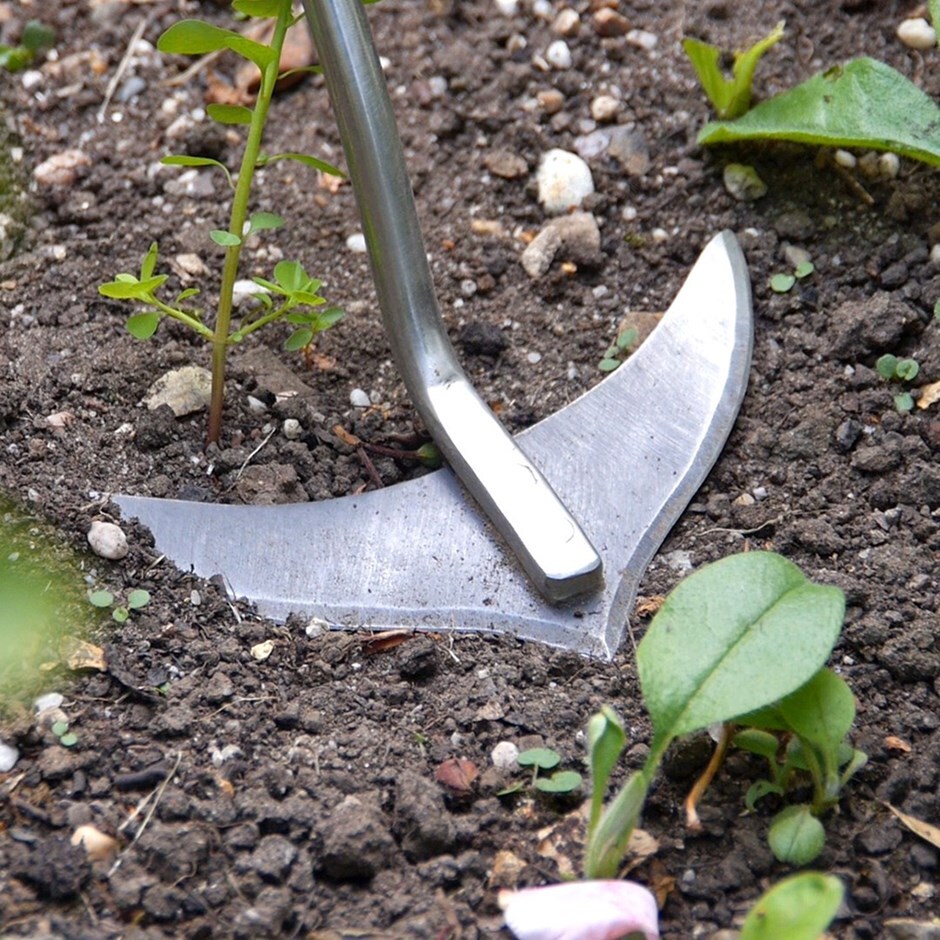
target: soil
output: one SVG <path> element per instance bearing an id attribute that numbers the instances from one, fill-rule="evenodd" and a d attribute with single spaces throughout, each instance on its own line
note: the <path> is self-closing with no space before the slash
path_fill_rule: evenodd
<path id="1" fill-rule="evenodd" d="M 121 625 L 94 611 L 86 639 L 105 649 L 106 670 L 53 665 L 30 690 L 57 691 L 77 744 L 66 748 L 23 691 L 4 706 L 0 740 L 20 751 L 16 765 L 0 778 L 0 929 L 6 937 L 485 937 L 502 935 L 498 887 L 556 881 L 580 850 L 562 822 L 570 803 L 495 794 L 506 783 L 489 756 L 497 742 L 550 745 L 578 769 L 586 719 L 603 703 L 619 709 L 631 734 L 625 765 L 640 765 L 650 738 L 628 643 L 611 664 L 504 638 L 426 634 L 378 651 L 359 633 L 308 635 L 303 623 L 274 624 L 160 558 L 145 530 L 127 525 L 131 553 L 115 563 L 83 553 L 92 520 L 121 521 L 107 494 L 121 492 L 201 499 L 280 501 L 340 496 L 376 482 L 336 427 L 379 445 L 422 431 L 388 357 L 365 258 L 346 247 L 359 225 L 350 188 L 324 186 L 313 172 L 282 162 L 262 172 L 259 202 L 289 217 L 284 231 L 249 242 L 246 274 L 267 275 L 277 257 L 299 257 L 348 316 L 320 339 L 311 360 L 282 351 L 286 328 L 255 336 L 232 353 L 222 445 L 204 452 L 205 413 L 179 419 L 141 405 L 151 383 L 173 368 L 208 362 L 205 346 L 171 323 L 146 345 L 124 332 L 125 311 L 95 290 L 119 271 L 133 271 L 153 239 L 182 287 L 203 263 L 210 295 L 220 259 L 205 231 L 227 224 L 222 177 L 202 170 L 188 188 L 180 170 L 155 166 L 172 150 L 236 161 L 239 143 L 197 115 L 212 75 L 231 76 L 225 61 L 173 86 L 185 65 L 138 44 L 111 97 L 107 89 L 139 24 L 148 44 L 183 13 L 227 23 L 225 6 L 190 1 L 0 3 L 2 39 L 14 37 L 32 14 L 56 29 L 55 53 L 34 72 L 4 81 L 1 98 L 14 157 L 6 168 L 30 183 L 28 200 L 13 201 L 0 277 L 0 433 L 10 546 L 44 548 L 72 570 L 80 588 L 147 589 L 153 600 Z M 940 481 L 938 406 L 900 413 L 873 364 L 885 352 L 918 359 L 916 387 L 940 379 L 939 267 L 930 254 L 939 186 L 935 171 L 903 160 L 897 177 L 872 179 L 797 146 L 702 151 L 694 141 L 709 109 L 678 44 L 684 34 L 740 48 L 786 18 L 788 36 L 761 63 L 756 90 L 765 97 L 853 55 L 880 57 L 935 95 L 940 89 L 935 50 L 920 55 L 897 42 L 894 29 L 909 7 L 896 2 L 662 3 L 622 0 L 618 12 L 658 41 L 649 51 L 623 35 L 599 36 L 585 1 L 568 70 L 540 66 L 561 2 L 502 15 L 489 0 L 386 0 L 368 10 L 388 74 L 444 316 L 470 376 L 512 431 L 538 421 L 602 378 L 596 367 L 626 310 L 665 310 L 709 235 L 728 227 L 742 240 L 753 280 L 757 339 L 748 394 L 724 454 L 646 575 L 642 593 L 657 597 L 676 585 L 678 551 L 697 566 L 748 547 L 774 549 L 847 594 L 846 627 L 831 660 L 859 699 L 854 741 L 870 758 L 827 821 L 828 843 L 816 866 L 841 876 L 848 894 L 831 932 L 838 938 L 885 937 L 897 917 L 926 922 L 937 913 L 938 850 L 903 828 L 883 801 L 925 821 L 940 821 L 940 647 L 937 636 Z M 759 893 L 789 870 L 774 861 L 764 839 L 773 801 L 743 816 L 743 795 L 759 768 L 736 754 L 704 799 L 701 833 L 685 829 L 681 802 L 710 749 L 696 738 L 680 745 L 650 797 L 643 823 L 659 846 L 631 875 L 661 891 L 663 936 L 688 939 L 734 926 Z M 531 181 L 541 153 L 592 132 L 591 101 L 605 92 L 620 100 L 613 121 L 634 130 L 638 144 L 625 162 L 605 152 L 589 158 L 597 191 L 585 204 L 602 226 L 601 253 L 593 265 L 561 265 L 533 280 L 518 262 L 525 241 L 546 223 Z M 311 77 L 275 100 L 267 146 L 343 161 L 322 78 Z M 768 186 L 763 199 L 739 203 L 723 188 L 722 169 L 732 160 L 753 165 Z M 91 861 L 69 839 L 85 823 L 119 839 L 120 860 Z M 808 252 L 817 271 L 783 295 L 769 289 L 770 276 L 793 267 L 791 245 Z M 465 791 L 439 785 L 436 772 L 451 757 L 470 761 L 482 774 Z M 33 170 L 70 149 L 85 155 L 56 182 Z M 278 401 L 264 375 L 287 370 L 303 394 Z M 413 471 L 406 460 L 374 459 L 385 485 Z M 268 434 L 288 417 L 301 422 L 301 439 Z M 358 387 L 378 406 L 353 408 L 349 394 Z M 554 857 L 538 833 L 556 826 Z M 260 662 L 251 649 L 268 640 L 274 651 Z M 556 114 L 537 95 L 559 91 Z M 90 616 L 83 601 L 68 608 L 80 621 Z M 55 527 L 44 544 L 38 517 Z"/>

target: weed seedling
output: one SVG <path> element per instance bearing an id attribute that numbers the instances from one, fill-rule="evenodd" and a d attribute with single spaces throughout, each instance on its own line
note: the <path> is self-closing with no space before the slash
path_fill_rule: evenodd
<path id="1" fill-rule="evenodd" d="M 129 592 L 123 604 L 119 603 L 112 592 L 105 590 L 92 591 L 88 596 L 89 602 L 95 607 L 104 609 L 112 608 L 112 618 L 119 623 L 123 623 L 127 621 L 132 611 L 142 609 L 149 604 L 151 597 L 148 591 L 141 589 L 136 589 Z"/>
<path id="2" fill-rule="evenodd" d="M 280 59 L 287 31 L 296 21 L 291 0 L 233 0 L 234 11 L 245 16 L 275 20 L 270 42 L 265 44 L 199 20 L 184 19 L 170 27 L 158 40 L 158 49 L 167 54 L 200 55 L 228 50 L 255 64 L 262 76 L 254 108 L 229 104 L 210 104 L 207 109 L 209 117 L 224 125 L 245 125 L 248 129 L 241 163 L 236 176 L 219 160 L 182 154 L 163 157 L 163 164 L 195 168 L 210 167 L 220 170 L 233 193 L 228 229 L 211 231 L 208 236 L 225 251 L 214 325 L 206 324 L 203 311 L 188 304 L 200 291 L 188 288 L 169 301 L 158 296 L 170 275 L 157 273 L 158 249 L 155 241 L 145 254 L 138 275 L 123 273 L 98 288 L 104 297 L 138 303 L 144 310 L 129 316 L 126 326 L 131 335 L 142 340 L 153 336 L 162 318 L 168 316 L 193 330 L 212 345 L 212 388 L 207 439 L 210 444 L 219 441 L 224 391 L 225 364 L 228 348 L 270 323 L 282 320 L 296 327 L 286 342 L 288 350 L 308 347 L 318 333 L 335 324 L 344 314 L 336 307 L 324 307 L 326 300 L 320 295 L 321 281 L 311 277 L 299 261 L 281 261 L 273 268 L 273 279 L 254 278 L 265 291 L 257 295 L 261 305 L 233 325 L 234 287 L 244 244 L 251 234 L 279 228 L 285 223 L 281 216 L 264 210 L 250 214 L 248 210 L 255 170 L 275 161 L 289 159 L 332 175 L 343 176 L 341 170 L 311 155 L 289 152 L 270 155 L 262 154 L 262 139 L 275 86 L 280 78 Z M 297 71 L 318 71 L 317 66 Z"/>
<path id="3" fill-rule="evenodd" d="M 52 29 L 36 20 L 30 20 L 25 24 L 19 44 L 15 46 L 0 44 L 0 67 L 12 73 L 22 71 L 30 67 L 46 51 L 51 48 L 54 42 L 55 35 Z"/>
<path id="4" fill-rule="evenodd" d="M 876 361 L 875 368 L 879 375 L 887 381 L 896 382 L 909 382 L 914 380 L 920 372 L 919 362 L 910 358 L 899 358 L 892 354 L 885 354 Z M 907 391 L 902 391 L 895 394 L 894 399 L 896 410 L 903 415 L 912 411 L 915 403 L 911 393 Z"/>
<path id="5" fill-rule="evenodd" d="M 69 730 L 69 722 L 61 720 L 52 724 L 51 729 L 52 733 L 57 737 L 60 744 L 65 747 L 74 747 L 78 742 L 78 738 L 76 734 Z"/>
<path id="6" fill-rule="evenodd" d="M 561 763 L 561 757 L 557 752 L 548 748 L 533 748 L 520 753 L 517 758 L 517 762 L 521 768 L 532 768 L 531 776 L 528 785 L 531 789 L 548 794 L 562 795 L 576 792 L 582 786 L 582 778 L 579 773 L 572 771 L 557 771 L 550 776 L 542 776 L 543 772 L 551 771 Z M 519 792 L 526 788 L 526 784 L 521 782 L 501 790 L 497 795 L 504 796 Z"/>
<path id="7" fill-rule="evenodd" d="M 618 333 L 616 340 L 607 350 L 598 366 L 599 370 L 603 372 L 611 372 L 617 369 L 629 356 L 634 349 L 638 338 L 638 331 L 634 328 L 627 328 Z"/>
<path id="8" fill-rule="evenodd" d="M 809 261 L 802 261 L 794 269 L 792 273 L 777 273 L 772 276 L 770 280 L 770 286 L 773 291 L 777 293 L 786 293 L 790 291 L 798 280 L 802 280 L 812 274 L 815 270 L 813 263 Z"/>

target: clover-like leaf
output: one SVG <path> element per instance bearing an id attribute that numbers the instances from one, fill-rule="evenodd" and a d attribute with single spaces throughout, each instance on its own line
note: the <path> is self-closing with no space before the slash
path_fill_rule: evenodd
<path id="1" fill-rule="evenodd" d="M 562 794 L 571 793 L 579 789 L 582 784 L 582 778 L 580 774 L 574 771 L 558 771 L 548 778 L 538 778 L 535 782 L 536 790 L 551 794 Z"/>
<path id="2" fill-rule="evenodd" d="M 192 156 L 183 154 L 173 154 L 162 157 L 160 163 L 170 166 L 182 166 L 198 168 L 201 167 L 214 167 L 222 170 L 230 187 L 234 189 L 234 184 L 230 173 L 227 167 L 218 160 L 212 158 Z"/>
<path id="3" fill-rule="evenodd" d="M 143 589 L 135 589 L 130 592 L 127 597 L 127 607 L 132 610 L 136 609 L 140 609 L 148 605 L 151 599 L 150 593 Z"/>
<path id="4" fill-rule="evenodd" d="M 185 19 L 174 24 L 162 34 L 157 43 L 157 48 L 162 52 L 170 54 L 200 55 L 228 49 L 255 63 L 262 70 L 273 60 L 275 54 L 272 48 L 249 39 L 233 31 L 216 27 L 201 20 Z"/>
<path id="5" fill-rule="evenodd" d="M 158 328 L 161 317 L 159 313 L 155 311 L 151 311 L 132 315 L 128 318 L 125 325 L 129 333 L 135 338 L 139 340 L 146 340 L 152 337 Z"/>
<path id="6" fill-rule="evenodd" d="M 279 215 L 269 212 L 257 212 L 252 214 L 249 221 L 248 232 L 249 234 L 256 231 L 277 229 L 284 225 L 284 219 Z"/>
<path id="7" fill-rule="evenodd" d="M 221 230 L 211 230 L 210 235 L 211 240 L 220 246 L 228 248 L 241 245 L 242 240 L 239 236 L 227 231 Z"/>
<path id="8" fill-rule="evenodd" d="M 293 331 L 288 337 L 284 344 L 284 348 L 288 351 L 296 352 L 306 348 L 313 340 L 315 333 L 310 327 L 303 327 Z"/>
<path id="9" fill-rule="evenodd" d="M 209 117 L 221 124 L 228 125 L 243 125 L 251 123 L 253 111 L 243 105 L 221 104 L 214 103 L 208 105 L 206 110 Z"/>
<path id="10" fill-rule="evenodd" d="M 559 764 L 561 759 L 559 754 L 554 750 L 547 748 L 534 748 L 521 752 L 517 757 L 517 762 L 520 766 L 527 767 L 537 767 L 543 770 L 549 770 L 555 767 Z"/>

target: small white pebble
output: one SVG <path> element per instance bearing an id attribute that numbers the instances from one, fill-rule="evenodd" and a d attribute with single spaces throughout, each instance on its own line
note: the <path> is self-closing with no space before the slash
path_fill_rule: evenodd
<path id="1" fill-rule="evenodd" d="M 620 109 L 620 103 L 616 97 L 606 94 L 602 94 L 593 99 L 590 105 L 590 111 L 592 119 L 600 123 L 606 123 L 615 119 Z"/>
<path id="2" fill-rule="evenodd" d="M 541 159 L 537 173 L 538 198 L 546 212 L 553 214 L 561 213 L 580 205 L 586 196 L 594 192 L 594 183 L 590 169 L 585 161 L 576 154 L 559 149 L 552 149 L 545 153 Z"/>
<path id="3" fill-rule="evenodd" d="M 355 253 L 365 253 L 367 249 L 364 233 L 356 233 L 346 238 L 346 245 L 349 250 Z"/>
<path id="4" fill-rule="evenodd" d="M 576 35 L 580 26 L 580 17 L 576 10 L 567 6 L 559 12 L 552 25 L 552 31 L 558 35 L 568 37 Z"/>
<path id="5" fill-rule="evenodd" d="M 638 29 L 630 29 L 626 35 L 626 42 L 631 45 L 647 52 L 653 51 L 656 47 L 658 43 L 658 36 L 655 34 L 646 30 Z"/>
<path id="6" fill-rule="evenodd" d="M 247 398 L 247 404 L 250 411 L 256 414 L 263 414 L 268 411 L 266 403 L 254 396 L 249 395 Z"/>
<path id="7" fill-rule="evenodd" d="M 542 355 L 538 352 L 531 352 L 526 355 L 527 362 L 531 364 L 537 364 L 542 360 Z"/>
<path id="8" fill-rule="evenodd" d="M 491 751 L 491 760 L 495 768 L 502 771 L 510 771 L 516 769 L 519 750 L 515 744 L 509 741 L 504 740 L 497 743 Z"/>
<path id="9" fill-rule="evenodd" d="M 900 169 L 900 160 L 897 154 L 890 152 L 885 152 L 880 155 L 878 159 L 878 164 L 881 174 L 886 178 L 892 179 L 897 177 Z"/>
<path id="10" fill-rule="evenodd" d="M 902 21 L 897 28 L 897 36 L 900 41 L 910 48 L 922 51 L 929 50 L 937 45 L 937 35 L 935 29 L 922 17 L 913 17 Z"/>
<path id="11" fill-rule="evenodd" d="M 532 4 L 532 12 L 535 17 L 545 20 L 551 19 L 553 14 L 553 9 L 550 0 L 535 0 Z"/>
<path id="12" fill-rule="evenodd" d="M 518 11 L 519 4 L 519 0 L 495 0 L 495 5 L 499 13 L 504 16 L 509 17 L 515 16 Z"/>
<path id="13" fill-rule="evenodd" d="M 303 427 L 297 419 L 289 418 L 284 420 L 282 427 L 282 431 L 285 437 L 289 440 L 298 440 L 303 434 Z"/>
<path id="14" fill-rule="evenodd" d="M 61 707 L 64 701 L 64 695 L 52 692 L 37 697 L 33 702 L 33 706 L 37 714 L 50 709 L 56 709 Z"/>
<path id="15" fill-rule="evenodd" d="M 666 242 L 670 239 L 668 233 L 664 228 L 657 227 L 652 230 L 650 234 L 652 239 L 656 243 L 661 244 Z"/>
<path id="16" fill-rule="evenodd" d="M 940 264 L 940 243 L 934 245 L 931 249 L 930 254 L 930 261 L 935 264 Z"/>
<path id="17" fill-rule="evenodd" d="M 32 91 L 41 86 L 44 80 L 43 73 L 37 70 L 26 70 L 21 76 L 21 83 L 25 91 Z"/>
<path id="18" fill-rule="evenodd" d="M 0 740 L 0 773 L 7 773 L 13 769 L 19 759 L 20 754 L 16 748 L 6 744 Z"/>
<path id="19" fill-rule="evenodd" d="M 849 151 L 842 149 L 837 149 L 834 153 L 834 159 L 837 165 L 846 169 L 854 169 L 857 164 L 857 160 L 854 154 Z"/>
<path id="20" fill-rule="evenodd" d="M 566 70 L 571 68 L 572 64 L 572 58 L 570 50 L 566 42 L 562 40 L 556 40 L 549 45 L 545 53 L 545 59 L 549 65 L 558 70 Z"/>
<path id="21" fill-rule="evenodd" d="M 307 624 L 305 628 L 305 635 L 309 638 L 315 638 L 323 635 L 329 631 L 330 627 L 328 622 L 320 618 L 312 618 Z"/>
<path id="22" fill-rule="evenodd" d="M 199 591 L 194 589 L 190 594 L 190 604 L 197 607 L 201 605 L 202 601 L 201 595 Z"/>
<path id="23" fill-rule="evenodd" d="M 111 560 L 120 560 L 127 556 L 129 550 L 126 535 L 118 525 L 109 522 L 95 521 L 91 525 L 86 538 L 93 552 L 101 557 Z"/>
<path id="24" fill-rule="evenodd" d="M 349 400 L 352 407 L 363 408 L 369 407 L 371 403 L 368 395 L 362 388 L 355 388 L 350 393 Z"/>

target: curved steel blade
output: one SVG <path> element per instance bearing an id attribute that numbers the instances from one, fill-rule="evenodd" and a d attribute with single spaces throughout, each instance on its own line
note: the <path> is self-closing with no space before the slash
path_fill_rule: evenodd
<path id="1" fill-rule="evenodd" d="M 279 620 L 294 612 L 321 618 L 335 626 L 503 632 L 592 655 L 611 657 L 620 643 L 644 569 L 720 454 L 746 389 L 752 342 L 750 286 L 744 258 L 734 236 L 725 231 L 709 242 L 669 311 L 647 341 L 612 376 L 565 408 L 515 438 L 580 523 L 603 559 L 606 581 L 600 590 L 555 606 L 543 600 L 448 469 L 378 491 L 321 502 L 270 507 L 242 507 L 124 496 L 114 498 L 125 517 L 137 517 L 152 530 L 158 549 L 180 567 L 206 577 L 221 573 L 234 596 L 250 598 L 262 614 Z"/>

